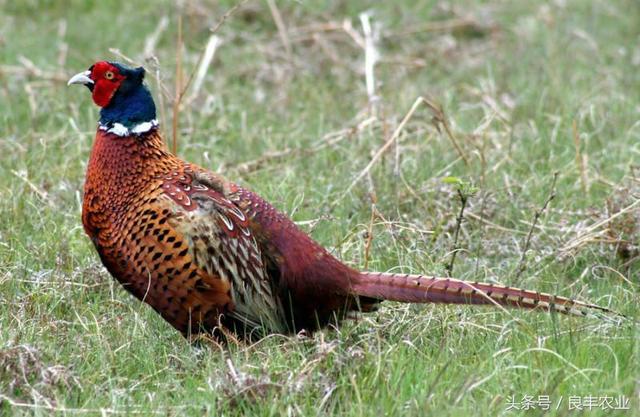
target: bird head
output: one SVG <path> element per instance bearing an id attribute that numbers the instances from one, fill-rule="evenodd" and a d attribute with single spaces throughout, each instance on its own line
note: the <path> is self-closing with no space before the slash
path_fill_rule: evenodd
<path id="1" fill-rule="evenodd" d="M 133 68 L 114 62 L 101 61 L 94 64 L 87 70 L 77 74 L 69 79 L 68 84 L 81 84 L 87 86 L 91 92 L 93 100 L 101 109 L 100 126 L 107 128 L 109 132 L 115 132 L 120 135 L 147 129 L 148 126 L 157 126 L 155 105 L 151 94 L 143 82 L 145 71 L 143 67 Z M 115 126 L 115 131 L 110 129 Z"/>
<path id="2" fill-rule="evenodd" d="M 97 105 L 104 108 L 108 106 L 116 94 L 125 94 L 134 90 L 141 85 L 144 78 L 145 71 L 143 67 L 134 68 L 130 68 L 114 62 L 100 61 L 91 66 L 88 70 L 82 72 L 75 75 L 69 79 L 68 85 L 75 84 L 82 84 L 88 87 L 92 94 L 92 98 Z"/>

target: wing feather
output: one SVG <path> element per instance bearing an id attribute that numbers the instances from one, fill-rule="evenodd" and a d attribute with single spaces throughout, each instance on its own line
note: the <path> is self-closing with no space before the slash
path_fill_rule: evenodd
<path id="1" fill-rule="evenodd" d="M 190 251 L 197 266 L 210 275 L 217 276 L 230 285 L 232 298 L 235 309 L 227 315 L 252 327 L 267 327 L 271 331 L 285 331 L 285 322 L 283 318 L 281 304 L 266 269 L 261 251 L 252 232 L 248 216 L 219 190 L 205 181 L 200 181 L 197 174 L 178 174 L 163 184 L 163 191 L 177 204 L 180 214 L 175 216 L 176 227 L 186 238 Z"/>

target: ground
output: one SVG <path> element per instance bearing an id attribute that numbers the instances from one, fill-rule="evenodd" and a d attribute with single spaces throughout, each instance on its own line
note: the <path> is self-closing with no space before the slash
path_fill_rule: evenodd
<path id="1" fill-rule="evenodd" d="M 638 319 L 640 184 L 637 174 L 640 151 L 640 10 L 635 2 L 560 0 L 545 2 L 405 1 L 393 2 L 335 1 L 327 9 L 322 2 L 222 2 L 188 1 L 182 6 L 167 2 L 4 1 L 0 7 L 0 415 L 29 414 L 296 415 L 586 415 L 640 415 L 640 361 Z M 632 318 L 619 325 L 608 321 L 485 308 L 385 303 L 379 312 L 311 336 L 272 336 L 255 344 L 191 345 L 151 310 L 124 292 L 102 267 L 79 222 L 83 177 L 99 113 L 83 87 L 66 88 L 66 79 L 100 59 L 131 60 L 149 69 L 148 83 L 158 101 L 165 138 L 172 139 L 179 19 L 182 15 L 182 80 L 191 82 L 180 105 L 177 144 L 179 156 L 218 171 L 260 193 L 343 260 L 360 269 L 445 274 L 454 251 L 453 276 L 538 289 L 606 305 Z M 379 55 L 367 90 L 365 45 L 369 40 Z M 222 39 L 210 63 L 200 58 L 213 32 Z M 365 37 L 360 13 L 369 11 L 373 35 Z M 461 196 L 467 199 L 460 224 Z"/>

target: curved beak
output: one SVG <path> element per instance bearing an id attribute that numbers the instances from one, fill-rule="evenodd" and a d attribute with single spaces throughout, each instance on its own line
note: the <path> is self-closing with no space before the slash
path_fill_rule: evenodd
<path id="1" fill-rule="evenodd" d="M 90 85 L 94 84 L 94 82 L 90 77 L 91 71 L 87 70 L 77 74 L 71 77 L 68 81 L 67 85 L 76 84 Z"/>

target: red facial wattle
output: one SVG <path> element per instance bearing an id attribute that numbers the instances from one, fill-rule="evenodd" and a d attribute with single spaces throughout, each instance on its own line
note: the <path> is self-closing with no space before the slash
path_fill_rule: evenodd
<path id="1" fill-rule="evenodd" d="M 94 82 L 92 93 L 93 100 L 98 106 L 103 107 L 107 106 L 125 78 L 118 70 L 119 69 L 105 61 L 97 62 L 92 68 L 90 77 Z"/>

